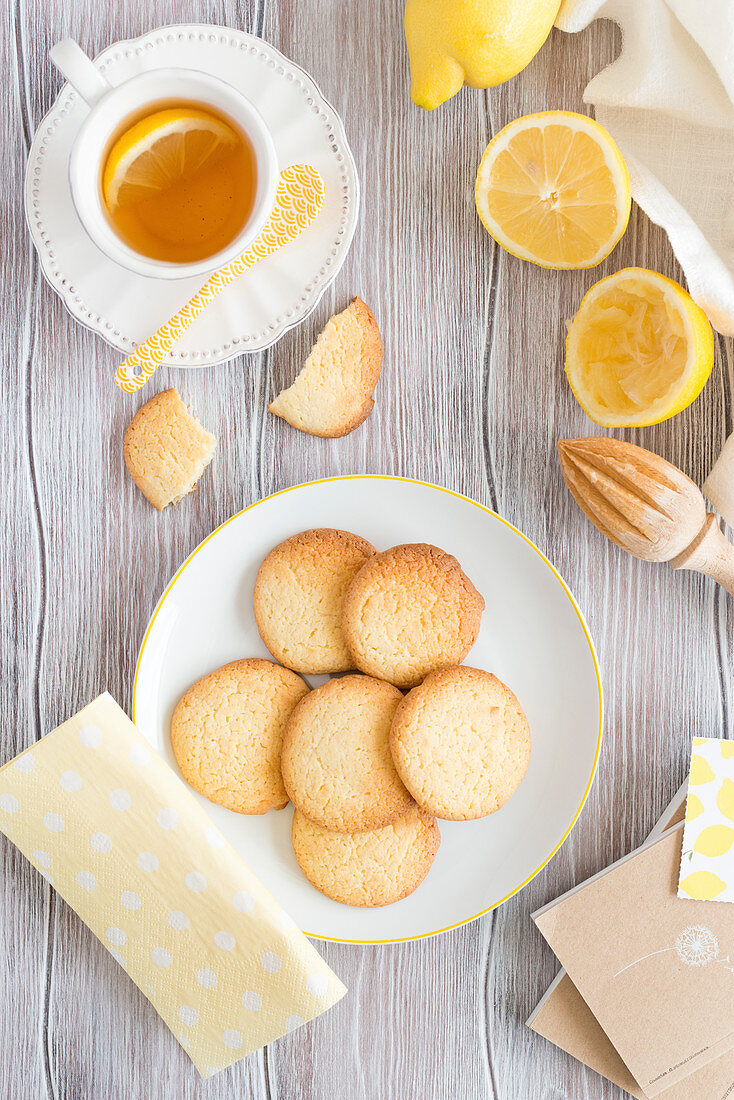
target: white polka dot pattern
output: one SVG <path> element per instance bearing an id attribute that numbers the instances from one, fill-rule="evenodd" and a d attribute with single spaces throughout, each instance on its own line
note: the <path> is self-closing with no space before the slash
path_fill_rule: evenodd
<path id="1" fill-rule="evenodd" d="M 79 731 L 79 740 L 86 748 L 97 748 L 101 744 L 102 738 L 102 732 L 97 726 L 91 725 L 84 725 Z"/>
<path id="2" fill-rule="evenodd" d="M 110 837 L 106 833 L 98 832 L 92 834 L 90 838 L 90 845 L 94 851 L 103 854 L 108 853 L 112 848 L 112 842 Z"/>
<path id="3" fill-rule="evenodd" d="M 173 808 L 167 807 L 160 810 L 156 816 L 157 823 L 163 830 L 172 830 L 176 828 L 178 824 L 178 814 Z"/>
<path id="4" fill-rule="evenodd" d="M 194 796 L 142 738 L 112 700 L 105 695 L 33 747 L 33 751 L 0 769 L 0 824 L 48 882 L 53 884 L 151 1001 L 203 1074 L 226 1066 L 333 1005 L 345 992 L 311 945 L 216 829 Z"/>
<path id="5" fill-rule="evenodd" d="M 252 894 L 248 891 L 240 890 L 232 897 L 232 905 L 239 913 L 249 913 L 255 908 L 255 900 Z"/>
<path id="6" fill-rule="evenodd" d="M 235 1050 L 241 1048 L 243 1040 L 242 1036 L 236 1029 L 226 1029 L 222 1034 L 222 1041 L 227 1047 Z"/>
<path id="7" fill-rule="evenodd" d="M 220 848 L 224 846 L 226 842 L 222 834 L 213 825 L 206 829 L 205 838 L 208 845 L 213 848 Z"/>
<path id="8" fill-rule="evenodd" d="M 236 944 L 235 937 L 230 933 L 226 931 L 219 931 L 214 934 L 214 941 L 217 947 L 222 950 L 229 951 L 233 950 Z"/>
<path id="9" fill-rule="evenodd" d="M 144 745 L 134 744 L 129 751 L 129 759 L 135 766 L 139 767 L 144 766 L 149 763 L 151 756 L 150 750 Z"/>
<path id="10" fill-rule="evenodd" d="M 127 791 L 121 788 L 116 788 L 110 792 L 109 798 L 109 802 L 113 809 L 120 811 L 125 811 L 129 809 L 131 804 L 131 797 Z"/>
<path id="11" fill-rule="evenodd" d="M 307 991 L 314 996 L 321 998 L 325 996 L 328 990 L 328 981 L 325 975 L 320 973 L 314 973 L 308 977 L 306 984 Z"/>

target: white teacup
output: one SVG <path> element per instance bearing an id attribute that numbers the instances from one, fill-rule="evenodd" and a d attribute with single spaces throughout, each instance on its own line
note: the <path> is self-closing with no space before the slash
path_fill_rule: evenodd
<path id="1" fill-rule="evenodd" d="M 273 208 L 278 178 L 277 156 L 271 136 L 260 114 L 244 96 L 222 80 L 199 71 L 180 68 L 163 68 L 139 74 L 116 86 L 110 85 L 74 40 L 67 39 L 55 45 L 50 52 L 51 59 L 90 108 L 73 145 L 69 166 L 71 194 L 78 217 L 92 241 L 112 260 L 139 275 L 170 279 L 202 276 L 220 267 L 243 252 L 260 232 Z M 101 188 L 102 163 L 111 138 L 125 120 L 147 106 L 164 100 L 192 100 L 209 106 L 228 117 L 242 130 L 251 143 L 255 156 L 257 175 L 254 205 L 247 222 L 241 231 L 224 250 L 204 259 L 185 263 L 162 262 L 137 253 L 117 235 L 105 212 Z"/>

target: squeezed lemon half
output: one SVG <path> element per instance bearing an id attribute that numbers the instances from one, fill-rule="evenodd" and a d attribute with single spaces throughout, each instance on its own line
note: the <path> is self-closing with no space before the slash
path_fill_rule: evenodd
<path id="1" fill-rule="evenodd" d="M 596 283 L 586 294 L 569 328 L 566 344 L 566 374 L 573 393 L 588 416 L 596 423 L 610 428 L 652 425 L 675 415 L 691 404 L 701 391 L 712 370 L 714 355 L 713 331 L 707 317 L 680 285 L 656 272 L 640 268 L 626 268 Z"/>
<path id="2" fill-rule="evenodd" d="M 123 133 L 112 146 L 105 164 L 102 182 L 104 200 L 109 209 L 133 204 L 164 190 L 177 180 L 198 170 L 223 146 L 236 143 L 239 139 L 233 128 L 209 112 L 195 108 L 170 108 L 155 112 L 139 121 Z"/>
<path id="3" fill-rule="evenodd" d="M 475 202 L 481 222 L 499 244 L 514 255 L 547 268 L 569 269 L 593 267 L 608 255 L 625 232 L 631 208 L 629 176 L 623 158 L 609 133 L 590 117 L 558 110 L 523 116 L 509 124 L 490 141 L 479 165 L 475 189 Z"/>

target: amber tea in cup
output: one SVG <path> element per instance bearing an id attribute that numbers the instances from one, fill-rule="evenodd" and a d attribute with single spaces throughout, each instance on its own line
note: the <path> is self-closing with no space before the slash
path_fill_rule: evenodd
<path id="1" fill-rule="evenodd" d="M 257 188 L 257 159 L 247 135 L 229 118 L 204 102 L 159 102 L 127 119 L 112 137 L 102 164 L 101 189 L 105 213 L 116 234 L 130 249 L 143 256 L 165 263 L 181 264 L 206 259 L 222 251 L 242 232 L 253 210 Z"/>

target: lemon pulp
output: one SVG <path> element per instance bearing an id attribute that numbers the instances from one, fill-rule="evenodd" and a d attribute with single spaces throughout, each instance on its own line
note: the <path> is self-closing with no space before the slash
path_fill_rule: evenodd
<path id="1" fill-rule="evenodd" d="M 630 267 L 598 282 L 586 295 L 568 330 L 565 372 L 574 393 L 590 419 L 605 426 L 640 426 L 659 422 L 681 411 L 698 396 L 713 366 L 713 335 L 707 318 L 682 287 L 655 272 Z"/>

